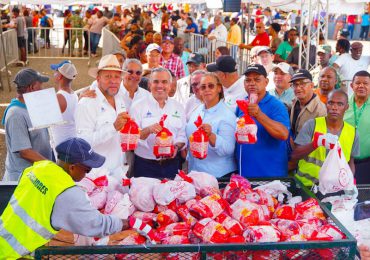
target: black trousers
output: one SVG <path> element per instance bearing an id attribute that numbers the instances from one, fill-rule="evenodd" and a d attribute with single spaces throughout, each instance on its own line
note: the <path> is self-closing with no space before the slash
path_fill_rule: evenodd
<path id="1" fill-rule="evenodd" d="M 166 178 L 169 179 L 174 179 L 179 169 L 179 160 L 177 157 L 173 159 L 168 159 L 161 162 L 153 160 L 146 159 L 135 155 L 134 168 L 134 177 L 146 177 L 162 179 Z"/>

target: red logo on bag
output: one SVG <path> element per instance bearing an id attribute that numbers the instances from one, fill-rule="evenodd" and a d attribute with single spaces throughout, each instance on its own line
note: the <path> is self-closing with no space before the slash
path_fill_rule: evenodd
<path id="1" fill-rule="evenodd" d="M 346 187 L 349 183 L 350 179 L 345 169 L 341 168 L 339 174 L 339 183 L 342 187 Z"/>

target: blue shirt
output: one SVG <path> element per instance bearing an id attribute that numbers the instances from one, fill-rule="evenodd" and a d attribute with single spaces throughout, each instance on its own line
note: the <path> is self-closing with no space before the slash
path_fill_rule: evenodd
<path id="1" fill-rule="evenodd" d="M 46 15 L 40 19 L 40 26 L 43 27 L 49 27 L 48 21 L 49 17 Z"/>
<path id="2" fill-rule="evenodd" d="M 363 13 L 362 18 L 361 26 L 368 26 L 370 25 L 370 21 L 369 18 L 370 20 L 369 14 L 364 14 Z"/>
<path id="3" fill-rule="evenodd" d="M 188 155 L 189 171 L 193 170 L 198 171 L 206 172 L 218 178 L 229 173 L 236 171 L 237 167 L 234 157 L 235 141 L 236 117 L 230 109 L 224 104 L 222 99 L 217 105 L 209 109 L 205 108 L 204 104 L 200 105 L 191 115 L 186 127 L 186 131 L 187 139 L 197 128 L 194 123 L 199 115 L 202 117 L 203 123 L 211 125 L 212 131 L 216 136 L 216 140 L 215 147 L 208 145 L 208 154 L 206 158 L 201 160 L 193 157 L 189 151 Z"/>
<path id="4" fill-rule="evenodd" d="M 198 28 L 198 26 L 194 23 L 191 24 L 186 27 L 186 29 L 193 29 L 194 27 L 195 31 L 192 33 L 199 33 Z"/>
<path id="5" fill-rule="evenodd" d="M 189 58 L 190 54 L 189 52 L 185 51 L 184 50 L 181 56 L 181 59 L 184 66 L 185 75 L 187 76 L 189 75 L 189 71 L 187 66 L 186 64 Z"/>
<path id="6" fill-rule="evenodd" d="M 248 178 L 253 177 L 253 178 L 266 177 L 286 177 L 288 172 L 288 154 L 286 141 L 273 138 L 261 124 L 255 119 L 258 128 L 257 133 L 257 143 L 253 144 L 236 144 L 236 158 L 238 162 L 239 173 L 243 176 Z M 282 123 L 289 131 L 289 125 L 290 125 L 288 113 L 283 103 L 268 93 L 265 96 L 258 104 L 261 111 L 272 120 Z M 245 114 L 237 107 L 236 115 L 239 117 Z"/>

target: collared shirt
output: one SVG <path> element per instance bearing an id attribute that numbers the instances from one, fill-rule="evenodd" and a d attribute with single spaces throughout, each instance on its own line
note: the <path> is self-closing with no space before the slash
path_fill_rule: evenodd
<path id="1" fill-rule="evenodd" d="M 123 84 L 123 82 L 122 80 L 119 91 L 121 97 L 122 95 L 123 97 L 124 103 L 127 107 L 129 113 L 130 111 L 131 105 L 137 100 L 138 100 L 147 96 L 150 95 L 150 92 L 140 87 L 138 87 L 136 93 L 135 91 L 134 96 L 131 100 L 129 93 Z"/>
<path id="2" fill-rule="evenodd" d="M 202 101 L 198 99 L 195 95 L 194 93 L 188 100 L 185 106 L 186 121 L 188 122 L 192 113 L 202 104 Z"/>
<path id="3" fill-rule="evenodd" d="M 238 45 L 241 43 L 242 43 L 241 29 L 240 28 L 237 24 L 234 24 L 234 25 L 230 27 L 230 29 L 228 33 L 227 42 Z"/>
<path id="4" fill-rule="evenodd" d="M 338 64 L 336 65 L 339 66 L 339 74 L 341 75 L 343 80 L 348 81 L 352 81 L 354 74 L 359 71 L 363 70 L 367 71 L 368 68 L 370 64 L 370 56 L 366 56 L 362 55 L 360 59 L 356 60 L 352 58 L 351 54 L 347 53 L 341 55 L 335 60 L 334 64 Z"/>
<path id="5" fill-rule="evenodd" d="M 369 119 L 370 117 L 370 99 L 368 98 L 366 102 L 363 104 L 361 108 L 358 108 L 354 100 L 354 95 L 349 100 L 349 107 L 345 113 L 344 120 L 356 128 L 356 120 L 357 118 L 357 131 L 359 135 L 360 145 L 360 156 L 355 159 L 361 159 L 370 158 L 370 123 Z M 355 116 L 355 108 L 356 109 L 356 118 Z"/>
<path id="6" fill-rule="evenodd" d="M 227 33 L 228 35 L 227 29 L 224 24 L 221 24 L 215 28 L 209 35 L 210 36 L 215 36 L 218 41 L 221 41 L 226 43 L 227 37 Z"/>
<path id="7" fill-rule="evenodd" d="M 327 99 L 328 97 L 321 94 L 320 88 L 316 88 L 315 90 L 314 88 L 314 93 L 319 97 L 321 102 L 325 104 L 327 103 Z"/>
<path id="8" fill-rule="evenodd" d="M 113 108 L 102 93 L 98 86 L 91 86 L 90 89 L 94 89 L 96 92 L 96 98 L 83 98 L 79 101 L 75 115 L 77 136 L 86 140 L 91 146 L 94 151 L 106 157 L 105 163 L 100 167 L 107 169 L 112 174 L 121 174 L 126 172 L 124 168 L 125 158 L 120 145 L 120 135 L 113 125 L 119 113 L 127 111 L 127 107 L 124 102 L 124 99 L 120 93 L 114 96 L 116 109 Z"/>
<path id="9" fill-rule="evenodd" d="M 187 66 L 186 64 L 189 58 L 190 54 L 190 53 L 186 51 L 183 51 L 181 57 L 181 61 L 182 61 L 186 77 L 187 76 L 189 75 L 189 71 Z"/>
<path id="10" fill-rule="evenodd" d="M 270 42 L 269 35 L 268 36 L 267 32 L 263 32 L 265 33 L 257 34 L 256 36 L 252 42 L 251 43 L 252 46 L 270 46 Z"/>
<path id="11" fill-rule="evenodd" d="M 243 100 L 247 96 L 247 92 L 245 90 L 244 86 L 244 82 L 245 76 L 243 75 L 231 86 L 228 88 L 223 87 L 224 95 L 224 101 L 227 106 L 233 111 L 234 113 L 237 107 L 236 100 Z"/>
<path id="12" fill-rule="evenodd" d="M 175 100 L 168 98 L 163 108 L 160 108 L 159 104 L 152 95 L 148 95 L 148 96 L 141 99 L 132 104 L 131 110 L 131 114 L 135 121 L 139 126 L 142 129 L 159 122 L 162 115 L 166 114 L 167 118 L 164 122 L 164 126 L 169 129 L 173 135 L 173 144 L 180 143 L 186 143 L 186 139 L 185 128 L 186 121 L 184 109 L 182 105 Z M 155 134 L 150 134 L 146 140 L 140 140 L 137 148 L 135 151 L 136 155 L 146 159 L 156 159 L 153 153 L 153 149 L 155 141 Z"/>
<path id="13" fill-rule="evenodd" d="M 255 120 L 258 129 L 257 132 L 257 142 L 254 144 L 236 144 L 236 158 L 238 162 L 239 173 L 245 177 L 283 177 L 287 176 L 288 168 L 288 154 L 286 140 L 280 140 L 271 136 L 262 124 Z M 284 125 L 289 132 L 290 126 L 288 112 L 283 104 L 267 92 L 265 96 L 258 104 L 261 111 L 269 118 Z M 238 107 L 236 114 L 239 117 L 244 114 Z"/>
<path id="14" fill-rule="evenodd" d="M 109 19 L 103 16 L 100 18 L 99 19 L 96 15 L 91 21 L 91 23 L 92 23 L 90 28 L 90 32 L 98 34 L 102 34 L 102 30 L 105 25 L 108 24 L 109 20 Z"/>
<path id="15" fill-rule="evenodd" d="M 279 100 L 285 104 L 290 107 L 292 106 L 293 98 L 294 100 L 295 96 L 293 88 L 289 87 L 289 88 L 285 90 L 279 95 L 276 89 L 270 90 L 269 93 L 270 94 L 275 97 Z"/>
<path id="16" fill-rule="evenodd" d="M 190 88 L 191 90 L 190 81 L 190 75 L 185 77 L 184 77 L 177 81 L 177 86 L 175 94 L 173 98 L 184 106 L 186 106 L 185 105 L 189 99 L 190 95 Z"/>
<path id="17" fill-rule="evenodd" d="M 235 140 L 236 116 L 227 107 L 221 100 L 217 105 L 207 110 L 204 105 L 200 105 L 192 114 L 189 121 L 186 126 L 186 134 L 188 139 L 192 133 L 197 130 L 197 128 L 194 123 L 199 115 L 202 117 L 203 123 L 210 124 L 212 128 L 212 132 L 216 135 L 216 142 L 213 148 L 209 143 L 208 148 L 208 154 L 206 158 L 201 160 L 193 157 L 191 153 L 188 153 L 189 171 L 195 170 L 196 171 L 206 172 L 218 178 L 229 173 L 236 171 L 237 167 L 234 157 Z"/>
<path id="18" fill-rule="evenodd" d="M 172 53 L 169 59 L 165 60 L 162 55 L 161 59 L 161 63 L 160 61 L 161 66 L 170 70 L 173 72 L 177 79 L 179 79 L 185 76 L 184 66 L 182 61 L 179 56 L 173 53 Z"/>

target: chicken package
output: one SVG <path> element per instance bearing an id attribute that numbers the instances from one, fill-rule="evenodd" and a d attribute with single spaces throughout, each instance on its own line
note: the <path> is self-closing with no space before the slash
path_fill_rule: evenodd
<path id="1" fill-rule="evenodd" d="M 280 180 L 274 180 L 274 181 L 255 187 L 254 190 L 261 190 L 269 194 L 275 198 L 280 202 L 283 202 L 284 198 L 285 200 L 289 200 L 293 197 L 292 196 L 291 192 L 289 192 L 287 186 L 283 184 Z"/>
<path id="2" fill-rule="evenodd" d="M 126 243 L 130 241 L 132 241 L 133 242 L 129 244 L 140 244 L 145 243 L 146 239 L 146 238 L 140 235 L 137 231 L 130 229 L 129 230 L 125 230 L 99 239 L 96 243 L 96 245 L 119 245 L 122 243 Z M 136 240 L 137 242 L 144 241 L 141 243 L 137 243 L 132 240 Z M 125 242 L 121 242 L 125 240 L 127 241 Z"/>
<path id="3" fill-rule="evenodd" d="M 257 101 L 256 95 L 255 94 L 251 94 L 250 99 L 249 101 L 245 100 L 237 100 L 236 102 L 239 108 L 239 109 L 243 111 L 244 115 L 239 118 L 238 118 L 237 122 L 236 133 L 235 132 L 236 141 L 240 144 L 255 144 L 257 141 L 257 130 L 258 128 L 255 122 L 252 118 L 248 113 L 248 107 L 249 103 L 253 103 Z"/>
<path id="4" fill-rule="evenodd" d="M 192 226 L 197 222 L 197 219 L 190 214 L 189 208 L 185 203 L 184 205 L 180 205 L 177 209 L 176 212 L 180 217 L 182 220 L 183 221 Z"/>
<path id="5" fill-rule="evenodd" d="M 105 214 L 111 214 L 116 216 L 121 219 L 126 219 L 134 213 L 136 209 L 134 205 L 132 203 L 130 199 L 128 194 L 123 194 L 118 191 L 114 191 L 109 193 L 108 192 L 107 200 L 104 211 Z"/>
<path id="6" fill-rule="evenodd" d="M 166 180 L 162 180 L 162 182 L 158 184 L 153 187 L 153 195 L 155 202 L 161 205 L 168 205 L 177 199 L 179 203 L 183 203 L 187 201 L 195 198 L 196 194 L 194 185 L 186 181 Z"/>
<path id="7" fill-rule="evenodd" d="M 141 219 L 144 224 L 148 224 L 149 226 L 153 227 L 155 226 L 155 222 L 157 218 L 157 214 L 149 212 L 147 212 L 135 211 L 132 215 L 132 217 L 139 219 Z"/>
<path id="8" fill-rule="evenodd" d="M 161 118 L 159 123 L 162 128 L 162 130 L 156 135 L 155 139 L 155 143 L 153 149 L 153 153 L 156 157 L 157 158 L 169 157 L 173 156 L 174 150 L 173 138 L 173 134 L 168 129 L 164 127 L 164 121 L 166 120 L 167 116 L 165 113 Z"/>
<path id="9" fill-rule="evenodd" d="M 245 199 L 260 205 L 266 205 L 271 215 L 274 213 L 275 209 L 275 208 L 278 204 L 278 201 L 273 197 L 262 190 L 256 190 L 250 193 L 246 194 L 245 195 Z"/>
<path id="10" fill-rule="evenodd" d="M 108 193 L 106 188 L 108 185 L 108 180 L 106 176 L 102 176 L 97 178 L 93 181 L 96 187 L 91 193 L 89 196 L 91 203 L 93 207 L 99 210 L 104 208 L 105 204 L 106 204 L 107 198 Z"/>
<path id="11" fill-rule="evenodd" d="M 233 203 L 230 207 L 231 216 L 235 219 L 239 221 L 242 225 L 246 227 L 252 225 L 256 225 L 261 221 L 265 221 L 265 216 L 263 208 L 259 205 L 255 203 L 249 201 L 245 199 L 238 199 L 237 201 Z"/>
<path id="12" fill-rule="evenodd" d="M 135 149 L 137 148 L 140 137 L 140 131 L 139 127 L 136 122 L 132 119 L 131 118 L 127 120 L 127 121 L 121 130 L 120 129 L 121 147 L 123 152 L 136 150 Z"/>
<path id="13" fill-rule="evenodd" d="M 251 226 L 247 227 L 243 234 L 244 237 L 247 243 L 250 242 L 277 242 L 281 241 L 281 232 L 273 225 L 260 225 L 258 226 Z"/>
<path id="14" fill-rule="evenodd" d="M 209 196 L 208 196 L 193 204 L 190 208 L 190 212 L 195 218 L 199 219 L 206 218 L 210 218 L 214 219 L 215 218 L 219 215 L 226 209 L 230 208 L 229 207 L 228 203 L 218 194 L 214 194 Z"/>
<path id="15" fill-rule="evenodd" d="M 303 236 L 308 240 L 310 240 L 312 236 L 315 231 L 320 229 L 322 226 L 326 224 L 326 221 L 316 218 L 312 218 L 314 219 L 305 219 L 297 220 L 296 222 L 300 225 L 302 232 Z"/>
<path id="16" fill-rule="evenodd" d="M 92 192 L 93 192 L 96 187 L 95 183 L 94 183 L 93 179 L 92 179 L 88 177 L 84 177 L 81 181 L 77 182 L 76 181 L 76 185 L 83 189 L 89 196 Z"/>
<path id="17" fill-rule="evenodd" d="M 157 230 L 158 234 L 158 238 L 162 240 L 167 237 L 176 235 L 187 236 L 191 230 L 191 229 L 190 225 L 184 222 L 176 222 L 178 223 L 173 223 L 163 227 L 158 228 Z"/>
<path id="18" fill-rule="evenodd" d="M 169 209 L 168 209 L 163 212 L 159 213 L 157 216 L 156 222 L 161 226 L 166 226 L 168 225 L 179 221 L 179 219 L 177 215 L 173 210 Z"/>
<path id="19" fill-rule="evenodd" d="M 153 193 L 153 187 L 160 183 L 160 180 L 154 178 L 140 177 L 138 178 L 124 179 L 124 186 L 130 186 L 129 195 L 130 195 L 130 199 L 136 208 L 140 211 L 149 212 L 153 211 L 156 204 L 154 200 Z"/>
<path id="20" fill-rule="evenodd" d="M 208 151 L 209 140 L 208 136 L 204 130 L 205 129 L 203 129 L 199 127 L 203 124 L 202 119 L 200 115 L 198 115 L 197 119 L 194 123 L 198 129 L 192 133 L 189 138 L 190 150 L 191 153 L 194 158 L 200 159 L 204 159 L 207 157 Z"/>
<path id="21" fill-rule="evenodd" d="M 228 215 L 228 214 L 224 212 L 215 218 L 215 222 L 216 221 L 223 225 L 224 228 L 229 232 L 230 236 L 235 236 L 242 235 L 243 231 L 243 227 L 242 226 L 239 222 Z"/>
<path id="22" fill-rule="evenodd" d="M 167 205 L 162 205 L 156 204 L 155 209 L 154 207 L 153 213 L 156 213 L 157 214 L 166 210 L 170 209 L 174 211 L 178 210 L 177 209 L 180 205 L 179 201 L 178 200 L 174 200 L 174 201 L 170 203 Z"/>
<path id="23" fill-rule="evenodd" d="M 230 181 L 225 188 L 223 194 L 223 198 L 228 202 L 231 204 L 233 203 L 240 198 L 245 198 L 245 195 L 252 192 L 251 185 L 249 181 L 245 178 L 239 175 L 233 174 L 231 175 Z"/>
<path id="24" fill-rule="evenodd" d="M 283 241 L 291 238 L 292 237 L 296 236 L 298 237 L 303 234 L 300 226 L 297 221 L 282 219 L 272 219 L 270 222 L 276 226 L 281 232 L 281 238 Z"/>
<path id="25" fill-rule="evenodd" d="M 166 237 L 162 240 L 161 241 L 162 244 L 190 244 L 190 242 L 187 236 L 181 235 L 172 235 L 174 236 L 170 236 Z"/>
<path id="26" fill-rule="evenodd" d="M 199 237 L 206 243 L 227 243 L 229 238 L 229 234 L 225 228 L 219 223 L 210 218 L 204 218 L 198 222 L 194 225 L 193 230 L 194 234 Z"/>
<path id="27" fill-rule="evenodd" d="M 176 175 L 175 180 L 183 180 L 193 184 L 195 186 L 195 190 L 197 194 L 201 194 L 202 191 L 207 190 L 212 190 L 213 192 L 220 193 L 219 190 L 219 185 L 217 180 L 214 176 L 207 173 L 203 172 L 192 171 L 186 175 L 183 171 L 178 171 L 180 172 Z"/>
<path id="28" fill-rule="evenodd" d="M 327 241 L 340 240 L 346 238 L 345 234 L 341 231 L 337 227 L 330 224 L 327 224 L 322 226 L 318 229 L 314 230 L 310 238 L 310 240 L 322 240 Z"/>
<path id="29" fill-rule="evenodd" d="M 295 220 L 296 218 L 296 212 L 294 207 L 290 205 L 279 205 L 276 209 L 274 213 L 274 218 L 283 219 L 291 220 Z"/>
<path id="30" fill-rule="evenodd" d="M 297 204 L 295 208 L 298 214 L 297 218 L 301 219 L 305 219 L 318 218 L 323 220 L 327 219 L 326 218 L 317 200 L 313 198 L 311 198 L 307 200 Z"/>

